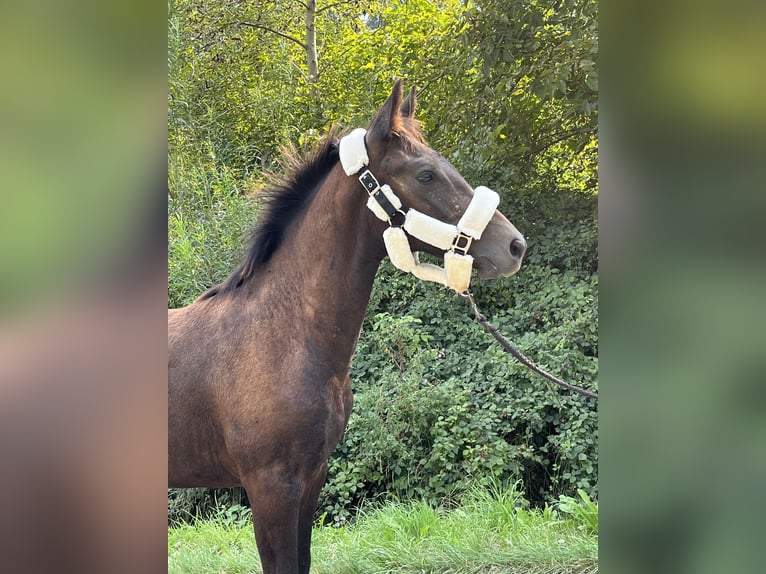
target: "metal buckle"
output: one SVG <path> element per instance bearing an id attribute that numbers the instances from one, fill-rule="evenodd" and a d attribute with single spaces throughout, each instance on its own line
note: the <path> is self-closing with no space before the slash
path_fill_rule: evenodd
<path id="1" fill-rule="evenodd" d="M 391 227 L 402 227 L 406 219 L 406 214 L 402 209 L 398 209 L 389 218 L 388 222 Z"/>
<path id="2" fill-rule="evenodd" d="M 359 176 L 359 180 L 367 192 L 371 194 L 380 187 L 380 186 L 378 181 L 368 168 Z"/>
<path id="3" fill-rule="evenodd" d="M 460 255 L 466 255 L 471 245 L 473 238 L 469 235 L 459 231 L 452 244 L 450 250 L 457 253 Z"/>

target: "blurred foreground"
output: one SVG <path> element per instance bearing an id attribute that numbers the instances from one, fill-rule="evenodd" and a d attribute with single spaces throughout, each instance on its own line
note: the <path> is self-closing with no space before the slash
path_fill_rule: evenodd
<path id="1" fill-rule="evenodd" d="M 111 573 L 162 572 L 165 568 L 166 427 L 165 100 L 165 7 L 139 3 L 5 2 L 0 19 L 0 117 L 0 267 L 0 509 L 0 554 L 3 572 Z"/>

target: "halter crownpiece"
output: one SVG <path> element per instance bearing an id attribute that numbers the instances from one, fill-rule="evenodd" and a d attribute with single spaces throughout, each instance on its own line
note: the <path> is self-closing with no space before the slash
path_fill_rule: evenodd
<path id="1" fill-rule="evenodd" d="M 378 218 L 390 224 L 383 234 L 384 243 L 390 259 L 394 266 L 423 280 L 444 284 L 461 294 L 468 289 L 474 257 L 467 254 L 473 240 L 478 240 L 489 223 L 499 203 L 499 194 L 482 185 L 475 189 L 472 200 L 456 225 L 443 222 L 411 208 L 403 210 L 402 202 L 388 184 L 381 185 L 368 168 L 359 175 L 359 180 L 369 195 L 367 206 Z M 357 128 L 340 140 L 339 151 L 341 165 L 348 176 L 357 174 L 370 163 L 364 139 L 367 130 Z M 407 234 L 445 251 L 443 268 L 436 265 L 419 262 L 417 253 L 412 252 Z M 396 217 L 403 217 L 403 223 L 395 224 L 391 221 Z"/>

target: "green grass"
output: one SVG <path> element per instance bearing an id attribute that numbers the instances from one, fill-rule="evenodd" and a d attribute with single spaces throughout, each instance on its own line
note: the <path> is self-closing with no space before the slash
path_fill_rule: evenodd
<path id="1" fill-rule="evenodd" d="M 323 574 L 400 573 L 479 573 L 488 574 L 597 573 L 597 507 L 588 500 L 565 499 L 554 508 L 527 510 L 523 500 L 513 491 L 495 491 L 475 491 L 452 510 L 439 509 L 420 502 L 397 503 L 361 512 L 352 524 L 342 527 L 321 526 L 314 529 L 312 548 L 312 573 Z M 250 521 L 222 518 L 171 528 L 168 535 L 168 574 L 227 574 L 261 572 Z"/>

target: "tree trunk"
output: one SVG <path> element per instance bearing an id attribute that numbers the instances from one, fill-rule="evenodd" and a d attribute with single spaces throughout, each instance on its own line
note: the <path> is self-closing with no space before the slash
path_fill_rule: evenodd
<path id="1" fill-rule="evenodd" d="M 317 10 L 316 7 L 316 0 L 307 0 L 306 7 L 305 25 L 306 29 L 306 40 L 305 44 L 306 48 L 308 75 L 308 82 L 311 94 L 319 104 L 319 95 L 316 88 L 316 84 L 319 75 L 318 66 L 318 59 L 316 45 L 316 33 L 315 18 Z"/>

